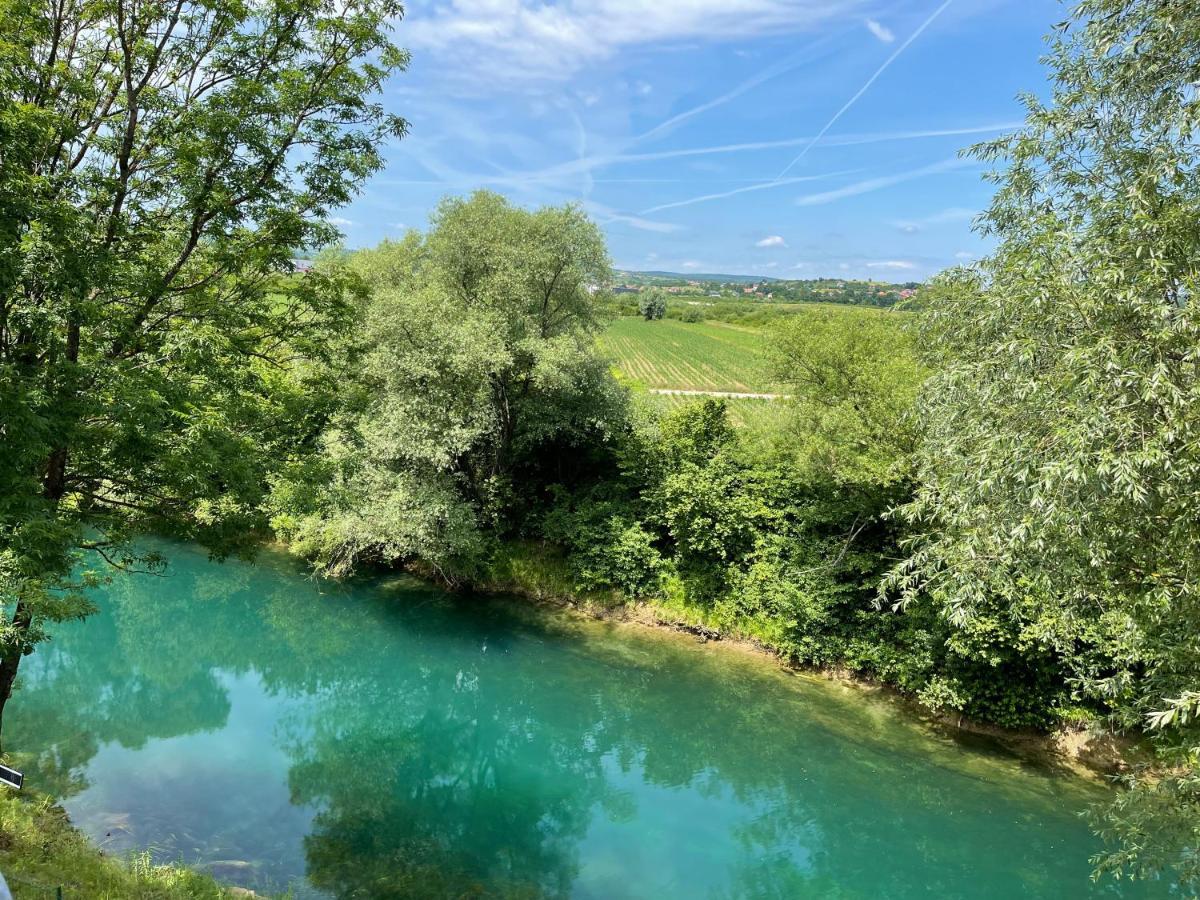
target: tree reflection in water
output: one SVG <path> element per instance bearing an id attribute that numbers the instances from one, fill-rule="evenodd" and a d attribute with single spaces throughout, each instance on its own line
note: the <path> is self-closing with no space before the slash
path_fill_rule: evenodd
<path id="1" fill-rule="evenodd" d="M 101 614 L 63 630 L 26 665 L 7 727 L 33 786 L 63 799 L 78 823 L 113 849 L 151 846 L 164 857 L 204 864 L 235 883 L 338 898 L 608 896 L 684 897 L 1081 896 L 1102 891 L 1087 880 L 1091 838 L 1074 814 L 1089 797 L 1081 786 L 997 757 L 966 754 L 886 705 L 781 674 L 763 660 L 697 645 L 677 636 L 637 631 L 479 598 L 451 598 L 409 579 L 338 586 L 311 581 L 287 559 L 268 556 L 257 566 L 211 563 L 188 547 L 172 547 L 169 575 L 120 578 L 100 597 Z"/>

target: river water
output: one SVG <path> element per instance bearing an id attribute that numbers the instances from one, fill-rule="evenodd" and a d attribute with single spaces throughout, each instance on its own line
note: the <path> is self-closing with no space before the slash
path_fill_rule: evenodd
<path id="1" fill-rule="evenodd" d="M 595 622 L 498 598 L 454 597 L 406 577 L 339 584 L 310 580 L 296 562 L 271 552 L 254 564 L 212 562 L 190 546 L 163 545 L 171 560 L 166 574 L 125 576 L 95 594 L 100 611 L 85 622 L 64 625 L 23 664 L 22 685 L 6 713 L 6 745 L 19 752 L 30 786 L 59 797 L 75 823 L 111 853 L 150 849 L 157 860 L 193 863 L 230 883 L 264 891 L 292 889 L 296 898 L 502 897 L 657 898 L 818 898 L 1168 896 L 1166 885 L 1092 884 L 1088 857 L 1100 849 L 1078 814 L 1105 789 L 923 725 L 894 704 L 845 685 L 787 673 L 764 657 L 643 627 Z"/>

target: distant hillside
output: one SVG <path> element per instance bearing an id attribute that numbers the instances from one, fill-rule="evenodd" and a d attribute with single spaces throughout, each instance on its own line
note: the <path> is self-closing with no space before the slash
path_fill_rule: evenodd
<path id="1" fill-rule="evenodd" d="M 677 273 L 662 271 L 635 271 L 619 270 L 615 273 L 618 280 L 628 280 L 634 283 L 648 283 L 689 281 L 723 283 L 754 283 L 779 280 L 762 276 L 709 273 Z"/>

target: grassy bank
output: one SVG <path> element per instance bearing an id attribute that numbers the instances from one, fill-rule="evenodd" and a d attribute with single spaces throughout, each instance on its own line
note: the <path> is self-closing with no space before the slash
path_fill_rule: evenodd
<path id="1" fill-rule="evenodd" d="M 45 900 L 56 897 L 60 888 L 62 900 L 197 900 L 216 900 L 248 896 L 246 892 L 223 887 L 210 877 L 183 867 L 153 865 L 147 853 L 122 860 L 107 856 L 70 823 L 64 811 L 47 800 L 34 795 L 18 796 L 6 790 L 0 794 L 0 867 L 16 900 Z"/>

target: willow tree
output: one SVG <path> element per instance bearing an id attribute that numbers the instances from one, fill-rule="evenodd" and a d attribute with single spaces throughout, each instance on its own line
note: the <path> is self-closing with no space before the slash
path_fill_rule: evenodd
<path id="1" fill-rule="evenodd" d="M 984 160 L 999 162 L 995 199 L 982 218 L 982 230 L 998 239 L 997 251 L 972 270 L 952 272 L 927 293 L 922 340 L 933 374 L 920 399 L 925 442 L 919 456 L 920 491 L 907 513 L 921 535 L 892 583 L 905 599 L 929 595 L 964 627 L 989 610 L 1018 622 L 1023 640 L 1045 646 L 1070 665 L 1079 695 L 1106 705 L 1121 726 L 1155 730 L 1172 762 L 1184 764 L 1172 777 L 1139 781 L 1102 820 L 1102 831 L 1116 843 L 1101 868 L 1147 876 L 1172 867 L 1191 881 L 1200 876 L 1200 783 L 1195 719 L 1200 707 L 1200 522 L 1200 295 L 1200 7 L 1185 0 L 1084 0 L 1051 41 L 1052 96 L 1046 104 L 1028 97 L 1025 127 L 975 151 Z"/>
<path id="2" fill-rule="evenodd" d="M 348 391 L 348 410 L 326 431 L 323 466 L 296 469 L 278 482 L 276 526 L 298 552 L 314 557 L 325 570 L 344 574 L 364 560 L 396 564 L 418 560 L 434 567 L 449 581 L 469 574 L 485 558 L 493 538 L 515 528 L 521 497 L 545 488 L 582 459 L 622 421 L 625 398 L 593 343 L 600 326 L 594 291 L 608 284 L 612 273 L 604 241 L 597 227 L 575 205 L 524 211 L 494 193 L 480 191 L 467 198 L 447 198 L 437 207 L 427 234 L 411 230 L 404 240 L 357 253 L 350 261 L 371 289 L 363 333 L 367 346 L 359 383 Z"/>
<path id="3" fill-rule="evenodd" d="M 296 252 L 331 240 L 328 211 L 346 202 L 381 163 L 379 144 L 405 127 L 371 99 L 389 73 L 403 67 L 406 56 L 388 40 L 388 21 L 402 12 L 395 0 L 167 0 L 49 0 L 43 3 L 0 0 L 0 386 L 0 597 L 5 613 L 0 633 L 0 711 L 11 692 L 20 661 L 46 633 L 46 623 L 86 614 L 89 607 L 77 588 L 102 561 L 128 566 L 136 557 L 127 540 L 141 530 L 154 529 L 205 540 L 218 553 L 236 549 L 259 520 L 256 510 L 267 466 L 294 449 L 272 420 L 296 414 L 305 389 L 293 378 L 281 397 L 280 369 L 320 354 L 322 334 L 345 318 L 349 305 L 334 280 L 286 277 Z"/>
<path id="4" fill-rule="evenodd" d="M 666 293 L 661 289 L 652 287 L 645 290 L 640 294 L 638 303 L 639 313 L 645 320 L 650 321 L 664 318 L 667 307 Z"/>

